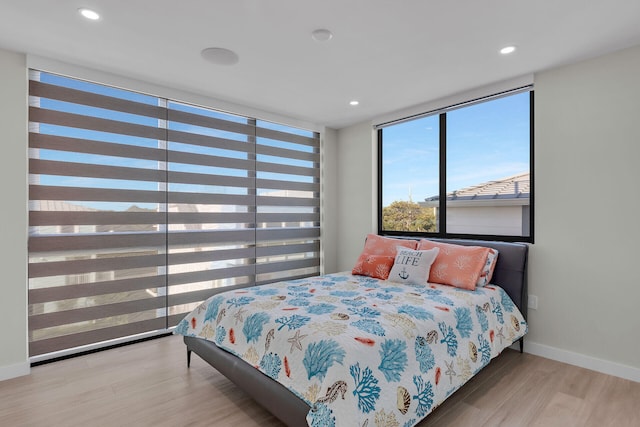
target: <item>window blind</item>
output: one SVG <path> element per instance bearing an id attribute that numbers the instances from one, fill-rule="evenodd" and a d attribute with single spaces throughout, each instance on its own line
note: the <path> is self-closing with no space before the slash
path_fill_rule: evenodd
<path id="1" fill-rule="evenodd" d="M 107 345 L 109 341 L 152 331 L 168 330 L 203 300 L 220 291 L 283 279 L 319 274 L 319 134 L 115 88 L 32 70 L 30 74 L 29 149 L 29 346 L 30 357 L 92 346 Z"/>
<path id="2" fill-rule="evenodd" d="M 256 133 L 256 194 L 257 223 L 256 238 L 256 281 L 261 284 L 286 279 L 306 277 L 319 274 L 320 228 L 320 170 L 319 135 L 285 132 L 281 128 L 266 122 L 258 121 Z"/>
<path id="3" fill-rule="evenodd" d="M 212 294 L 211 288 L 246 286 L 255 282 L 255 129 L 254 120 L 221 113 L 176 102 L 168 103 L 168 247 L 169 325 L 173 326 L 198 303 Z"/>

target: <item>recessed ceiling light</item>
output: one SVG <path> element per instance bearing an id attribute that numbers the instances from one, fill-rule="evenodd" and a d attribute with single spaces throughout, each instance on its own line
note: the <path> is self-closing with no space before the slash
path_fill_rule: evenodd
<path id="1" fill-rule="evenodd" d="M 312 38 L 316 41 L 321 42 L 325 42 L 329 40 L 333 37 L 333 35 L 330 30 L 324 29 L 317 29 L 311 33 Z"/>
<path id="2" fill-rule="evenodd" d="M 100 15 L 95 11 L 90 9 L 85 8 L 81 8 L 77 10 L 79 11 L 79 13 L 84 17 L 90 20 L 98 20 L 100 19 Z"/>
<path id="3" fill-rule="evenodd" d="M 359 105 L 359 101 L 355 100 L 353 100 L 348 103 L 352 106 L 356 106 Z"/>
<path id="4" fill-rule="evenodd" d="M 238 63 L 239 59 L 238 55 L 234 52 L 228 49 L 222 48 L 214 47 L 212 48 L 207 48 L 201 51 L 201 55 L 204 59 L 217 65 L 233 65 Z"/>
<path id="5" fill-rule="evenodd" d="M 500 51 L 501 54 L 505 55 L 513 53 L 516 49 L 516 47 L 514 46 L 505 46 L 507 47 L 503 47 Z"/>

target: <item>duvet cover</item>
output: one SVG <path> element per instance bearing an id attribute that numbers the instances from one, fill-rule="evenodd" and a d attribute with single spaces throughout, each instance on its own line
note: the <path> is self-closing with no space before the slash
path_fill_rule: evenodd
<path id="1" fill-rule="evenodd" d="M 310 426 L 414 426 L 506 348 L 526 334 L 527 325 L 522 315 L 504 290 L 492 284 L 470 291 L 440 284 L 404 285 L 363 276 L 340 273 L 229 291 L 211 297 L 186 316 L 177 326 L 175 333 L 210 340 L 280 383 L 311 406 L 306 420 Z"/>

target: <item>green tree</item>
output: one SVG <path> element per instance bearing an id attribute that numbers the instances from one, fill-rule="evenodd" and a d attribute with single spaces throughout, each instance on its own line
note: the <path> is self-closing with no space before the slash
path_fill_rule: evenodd
<path id="1" fill-rule="evenodd" d="M 431 208 L 422 207 L 417 203 L 410 201 L 394 201 L 388 206 L 383 208 L 382 214 L 383 216 L 383 229 L 390 231 L 404 231 L 427 232 L 436 232 L 436 218 Z"/>

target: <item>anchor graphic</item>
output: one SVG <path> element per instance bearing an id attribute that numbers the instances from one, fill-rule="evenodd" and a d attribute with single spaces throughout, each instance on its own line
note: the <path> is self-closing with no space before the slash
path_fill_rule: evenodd
<path id="1" fill-rule="evenodd" d="M 404 280 L 406 280 L 409 276 L 409 274 L 407 273 L 405 268 L 403 267 L 402 271 L 399 273 L 399 277 Z"/>

